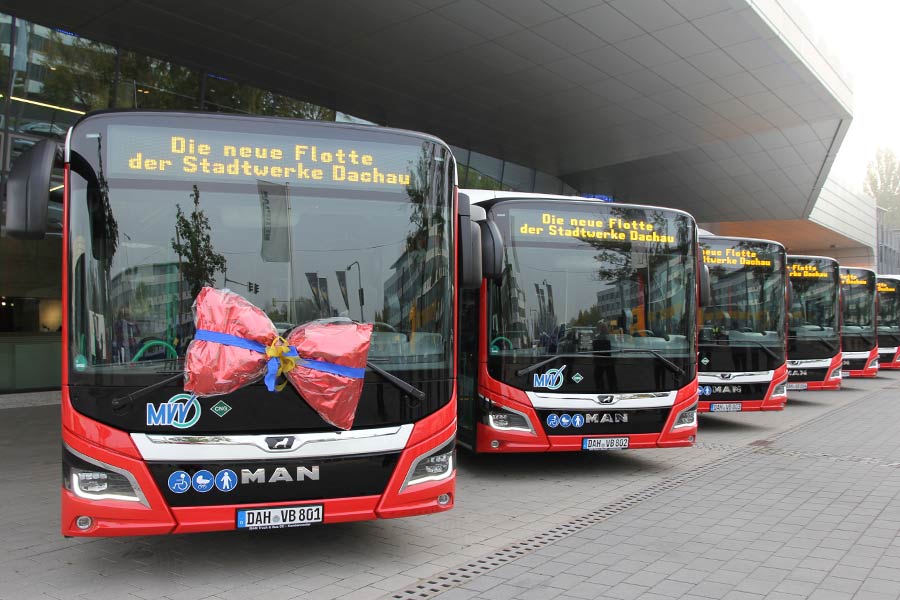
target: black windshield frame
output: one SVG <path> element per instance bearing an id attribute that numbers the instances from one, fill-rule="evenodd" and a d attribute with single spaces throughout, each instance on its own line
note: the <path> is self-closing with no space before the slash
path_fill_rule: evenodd
<path id="1" fill-rule="evenodd" d="M 877 277 L 878 317 L 877 322 L 879 347 L 887 348 L 900 346 L 900 278 L 890 277 Z"/>
<path id="2" fill-rule="evenodd" d="M 699 332 L 700 372 L 771 371 L 784 364 L 786 359 L 786 251 L 781 244 L 767 240 L 719 236 L 701 236 L 700 243 L 703 259 L 710 272 L 711 302 L 701 310 Z"/>
<path id="3" fill-rule="evenodd" d="M 498 225 L 504 241 L 504 276 L 500 282 L 488 281 L 486 348 L 489 376 L 520 389 L 540 391 L 541 373 L 563 366 L 566 377 L 557 391 L 575 393 L 612 392 L 659 392 L 679 389 L 696 375 L 696 225 L 688 214 L 668 209 L 604 203 L 583 200 L 506 198 L 489 206 L 488 218 Z M 673 235 L 673 243 L 632 241 L 630 230 L 625 241 L 568 236 L 523 235 L 521 228 L 548 212 L 563 216 L 567 227 L 579 227 L 578 223 L 604 222 L 597 232 L 609 230 L 609 218 L 631 223 L 654 223 L 657 232 Z M 531 365 L 560 356 L 538 372 L 520 373 Z"/>
<path id="4" fill-rule="evenodd" d="M 841 267 L 842 311 L 843 326 L 842 333 L 842 348 L 844 352 L 868 352 L 877 347 L 877 312 L 876 273 L 870 269 L 850 267 Z"/>
<path id="5" fill-rule="evenodd" d="M 410 230 L 400 242 L 408 245 L 382 267 L 396 276 L 379 280 L 365 264 L 377 250 L 362 254 L 323 274 L 332 279 L 328 304 L 326 289 L 319 287 L 319 295 L 302 300 L 308 305 L 315 299 L 315 309 L 295 310 L 291 322 L 282 322 L 270 312 L 269 294 L 253 292 L 250 283 L 264 281 L 261 269 L 245 268 L 243 274 L 216 273 L 216 287 L 229 286 L 252 302 L 259 299 L 281 333 L 310 319 L 334 317 L 338 306 L 355 318 L 376 323 L 370 361 L 411 382 L 450 381 L 453 371 L 453 307 L 456 261 L 452 239 L 455 234 L 454 209 L 455 163 L 448 147 L 435 138 L 423 134 L 363 126 L 269 118 L 201 114 L 108 112 L 90 115 L 78 123 L 72 133 L 71 150 L 72 170 L 69 201 L 69 336 L 68 344 L 70 384 L 78 386 L 138 387 L 151 384 L 181 369 L 181 360 L 174 359 L 169 349 L 160 344 L 133 366 L 124 361 L 94 368 L 91 359 L 86 360 L 83 341 L 91 315 L 80 295 L 97 279 L 84 264 L 93 261 L 112 265 L 113 259 L 103 255 L 127 252 L 127 231 L 113 227 L 118 244 L 102 243 L 108 236 L 93 234 L 116 222 L 116 186 L 165 194 L 166 188 L 180 189 L 181 206 L 189 217 L 190 203 L 184 182 L 142 181 L 140 177 L 103 176 L 112 171 L 106 149 L 94 150 L 95 135 L 108 136 L 109 126 L 179 128 L 186 132 L 212 132 L 240 136 L 282 136 L 285 140 L 324 139 L 415 153 L 423 162 L 409 161 L 412 183 L 404 188 L 401 183 L 390 191 L 361 187 L 345 190 L 323 187 L 293 188 L 320 203 L 379 207 L 396 205 L 401 211 L 398 228 Z M 212 199 L 244 193 L 260 219 L 259 185 L 242 182 L 204 181 L 201 186 L 203 200 L 199 207 L 211 218 L 217 209 Z M 399 325 L 410 316 L 397 310 L 414 304 L 428 310 L 429 325 L 438 328 L 434 334 L 427 326 L 411 333 Z M 182 315 L 171 329 L 173 339 L 167 340 L 181 358 L 194 328 Z M 294 301 L 282 303 L 295 309 L 299 287 L 316 294 L 305 268 L 296 257 L 292 262 Z M 382 354 L 375 349 L 377 336 L 405 338 L 407 344 L 381 344 Z M 426 355 L 412 356 L 404 350 L 414 338 L 425 340 L 418 345 Z M 105 187 L 106 205 L 85 195 Z M 366 382 L 385 383 L 381 377 L 371 371 L 366 373 Z M 398 295 L 396 306 L 387 307 L 388 294 Z M 365 307 L 357 300 L 358 288 L 364 288 Z M 246 253 L 261 253 L 258 239 Z M 213 229 L 211 235 L 221 240 L 224 233 Z M 190 314 L 190 299 L 180 292 Z M 159 265 L 147 264 L 137 268 L 160 269 Z M 416 185 L 417 175 L 428 183 Z M 79 172 L 94 173 L 86 180 Z M 160 238 L 160 248 L 170 243 Z M 424 302 L 409 303 L 408 297 Z M 100 204 L 101 210 L 86 207 Z M 345 277 L 335 279 L 339 270 Z"/>
<path id="6" fill-rule="evenodd" d="M 788 273 L 792 291 L 791 296 L 791 306 L 788 313 L 788 358 L 796 360 L 831 358 L 840 352 L 841 336 L 841 316 L 839 263 L 835 260 L 825 257 L 803 256 L 788 255 Z"/>

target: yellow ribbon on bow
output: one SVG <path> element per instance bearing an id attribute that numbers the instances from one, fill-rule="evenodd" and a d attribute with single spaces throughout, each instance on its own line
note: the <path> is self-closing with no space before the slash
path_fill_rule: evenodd
<path id="1" fill-rule="evenodd" d="M 276 380 L 296 367 L 298 357 L 293 349 L 284 338 L 280 336 L 276 336 L 270 344 L 266 348 L 266 355 L 270 360 L 274 358 L 278 361 L 278 368 L 275 377 Z M 287 384 L 286 380 L 275 386 L 277 391 L 281 391 Z"/>

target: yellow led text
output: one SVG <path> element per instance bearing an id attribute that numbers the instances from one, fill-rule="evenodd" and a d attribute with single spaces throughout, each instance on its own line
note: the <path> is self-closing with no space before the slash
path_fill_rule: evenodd
<path id="1" fill-rule="evenodd" d="M 759 258 L 757 252 L 744 249 L 727 248 L 724 250 L 704 248 L 702 253 L 704 263 L 713 265 L 752 266 L 772 267 L 772 260 Z"/>
<path id="2" fill-rule="evenodd" d="M 625 220 L 615 217 L 611 217 L 604 219 L 591 219 L 575 217 L 566 217 L 544 211 L 541 215 L 541 226 L 524 223 L 519 227 L 518 234 L 529 236 L 544 236 L 574 238 L 586 240 L 599 240 L 670 243 L 675 243 L 675 236 L 657 233 L 653 224 L 637 220 Z"/>
<path id="3" fill-rule="evenodd" d="M 375 156 L 350 148 L 338 148 L 324 151 L 315 145 L 297 144 L 287 148 L 267 146 L 228 144 L 215 145 L 184 136 L 170 136 L 169 154 L 165 156 L 145 156 L 143 152 L 138 152 L 128 159 L 128 170 L 140 172 L 180 172 L 186 174 L 220 175 L 224 178 L 233 177 L 251 177 L 284 180 L 317 181 L 361 183 L 405 186 L 410 184 L 410 174 L 406 172 L 395 172 L 378 169 Z"/>

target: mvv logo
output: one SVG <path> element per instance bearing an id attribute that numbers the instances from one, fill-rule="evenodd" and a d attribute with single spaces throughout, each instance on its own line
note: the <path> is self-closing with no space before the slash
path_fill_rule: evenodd
<path id="1" fill-rule="evenodd" d="M 146 406 L 146 426 L 171 426 L 182 429 L 190 428 L 199 420 L 201 413 L 201 406 L 198 399 L 194 395 L 181 393 L 175 395 L 169 399 L 167 403 L 156 405 L 149 402 Z"/>
<path id="2" fill-rule="evenodd" d="M 552 390 L 560 389 L 564 381 L 564 377 L 563 372 L 566 367 L 565 365 L 557 369 L 552 369 L 542 374 L 535 374 L 533 378 L 533 388 L 544 388 Z"/>

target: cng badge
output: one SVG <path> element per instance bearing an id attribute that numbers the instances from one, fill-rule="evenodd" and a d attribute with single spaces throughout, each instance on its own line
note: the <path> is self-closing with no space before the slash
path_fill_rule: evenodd
<path id="1" fill-rule="evenodd" d="M 146 426 L 171 426 L 181 429 L 187 429 L 196 424 L 201 414 L 201 406 L 198 399 L 192 394 L 181 393 L 173 396 L 165 403 L 157 405 L 152 403 L 146 404 Z"/>
<path id="2" fill-rule="evenodd" d="M 560 388 L 564 381 L 564 377 L 563 372 L 567 365 L 565 365 L 557 369 L 552 369 L 542 374 L 535 374 L 533 378 L 533 388 L 545 388 L 551 390 L 555 390 Z"/>

